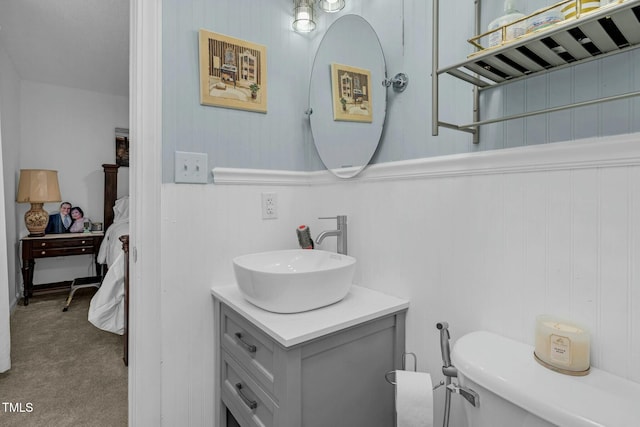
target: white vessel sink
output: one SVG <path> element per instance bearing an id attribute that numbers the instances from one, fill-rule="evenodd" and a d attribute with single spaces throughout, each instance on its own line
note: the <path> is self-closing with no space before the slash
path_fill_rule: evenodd
<path id="1" fill-rule="evenodd" d="M 342 300 L 347 294 L 351 286 L 355 269 L 356 259 L 350 256 L 319 250 L 296 249 L 274 251 L 243 255 L 233 259 L 234 270 L 238 286 L 245 299 L 263 309 L 278 313 L 294 313 L 316 309 Z"/>

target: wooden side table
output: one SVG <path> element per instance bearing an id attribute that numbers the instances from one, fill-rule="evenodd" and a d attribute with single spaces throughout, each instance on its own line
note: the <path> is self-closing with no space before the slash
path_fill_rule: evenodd
<path id="1" fill-rule="evenodd" d="M 90 233 L 74 233 L 54 234 L 46 235 L 42 237 L 25 237 L 21 239 L 22 245 L 22 272 L 24 287 L 23 295 L 24 299 L 24 306 L 28 305 L 30 299 L 33 295 L 34 290 L 59 288 L 70 286 L 71 282 L 62 282 L 43 284 L 34 286 L 33 279 L 35 263 L 35 259 L 42 258 L 82 255 L 90 254 L 94 256 L 96 267 L 96 274 L 102 276 L 102 267 L 97 260 L 97 256 L 102 241 L 104 237 L 104 232 L 92 232 Z"/>

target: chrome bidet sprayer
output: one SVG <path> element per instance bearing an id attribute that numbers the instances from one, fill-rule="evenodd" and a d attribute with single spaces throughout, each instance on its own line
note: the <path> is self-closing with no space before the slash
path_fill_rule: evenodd
<path id="1" fill-rule="evenodd" d="M 445 377 L 445 407 L 443 421 L 443 427 L 448 427 L 449 423 L 451 396 L 452 391 L 459 394 L 475 407 L 479 406 L 479 395 L 473 390 L 452 383 L 451 377 L 458 377 L 458 371 L 456 367 L 452 365 L 451 360 L 449 339 L 450 341 L 450 335 L 448 329 L 449 326 L 447 322 L 440 322 L 435 325 L 440 332 L 440 343 L 443 362 L 442 372 Z"/>
<path id="2" fill-rule="evenodd" d="M 450 335 L 448 329 L 448 322 L 439 322 L 436 326 L 439 331 L 440 329 L 440 341 L 441 351 L 443 363 L 443 368 L 447 368 L 451 366 L 450 351 L 450 347 L 449 343 Z"/>
<path id="3" fill-rule="evenodd" d="M 443 421 L 443 427 L 448 427 L 449 422 L 451 399 L 451 392 L 450 386 L 452 381 L 451 377 L 457 377 L 457 370 L 451 363 L 449 339 L 450 341 L 450 335 L 448 329 L 448 322 L 440 322 L 435 325 L 440 332 L 440 340 L 441 352 L 443 363 L 442 372 L 445 376 L 445 405 Z"/>
<path id="4" fill-rule="evenodd" d="M 456 377 L 458 373 L 456 368 L 452 365 L 451 361 L 450 350 L 450 346 L 449 342 L 450 338 L 448 327 L 449 326 L 447 322 L 439 322 L 436 326 L 440 331 L 440 341 L 441 351 L 443 362 L 443 367 L 442 369 L 443 373 L 447 378 Z"/>

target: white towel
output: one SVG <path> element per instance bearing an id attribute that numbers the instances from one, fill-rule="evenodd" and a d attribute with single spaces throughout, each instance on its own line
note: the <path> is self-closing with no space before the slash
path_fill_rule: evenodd
<path id="1" fill-rule="evenodd" d="M 430 374 L 426 373 L 400 370 L 397 370 L 395 375 L 396 383 L 396 405 L 397 427 L 433 427 L 433 401 L 432 382 Z"/>

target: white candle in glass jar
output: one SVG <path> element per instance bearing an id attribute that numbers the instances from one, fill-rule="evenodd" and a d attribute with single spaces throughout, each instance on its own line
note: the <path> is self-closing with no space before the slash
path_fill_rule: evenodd
<path id="1" fill-rule="evenodd" d="M 590 367 L 590 334 L 585 328 L 561 319 L 546 315 L 537 316 L 536 328 L 535 347 L 535 355 L 542 361 L 561 370 L 576 372 L 587 371 Z"/>

